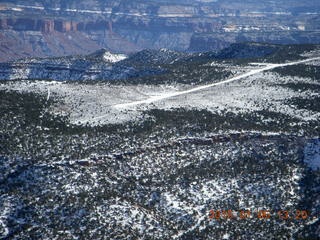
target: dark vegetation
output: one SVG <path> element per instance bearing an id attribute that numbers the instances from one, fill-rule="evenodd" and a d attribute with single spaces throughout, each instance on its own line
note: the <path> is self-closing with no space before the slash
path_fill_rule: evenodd
<path id="1" fill-rule="evenodd" d="M 73 153 L 79 156 L 85 157 L 89 152 L 93 150 L 89 143 L 80 143 L 82 139 L 85 135 L 89 142 L 94 142 L 96 138 L 101 138 L 105 136 L 106 140 L 94 146 L 97 151 L 105 151 L 116 146 L 122 138 L 127 138 L 133 135 L 143 139 L 154 132 L 165 138 L 173 137 L 174 135 L 199 134 L 205 131 L 231 130 L 258 131 L 280 131 L 295 134 L 301 134 L 302 132 L 306 135 L 313 136 L 319 135 L 319 124 L 315 121 L 311 121 L 304 124 L 298 124 L 300 120 L 279 113 L 266 111 L 258 111 L 247 113 L 240 113 L 236 114 L 231 112 L 225 111 L 218 113 L 212 113 L 205 110 L 187 109 L 173 109 L 169 111 L 155 109 L 145 112 L 144 121 L 138 123 L 132 122 L 125 124 L 106 125 L 93 127 L 73 125 L 67 122 L 67 117 L 55 116 L 48 111 L 50 105 L 60 103 L 48 102 L 42 97 L 32 94 L 0 91 L 1 101 L 1 124 L 1 154 L 13 154 L 19 152 L 22 154 L 35 153 L 43 148 L 42 144 L 47 144 L 45 139 L 49 140 L 48 144 L 52 144 L 53 148 L 48 150 L 51 154 L 55 154 L 73 147 L 68 145 L 76 139 L 78 151 Z M 288 103 L 293 104 L 300 108 L 307 108 L 314 111 L 319 111 L 318 98 L 312 99 L 293 99 Z M 109 142 L 108 139 L 114 139 Z"/>
<path id="2" fill-rule="evenodd" d="M 292 98 L 288 100 L 287 99 L 287 104 L 290 104 L 295 106 L 299 109 L 305 109 L 320 113 L 320 97 L 312 97 L 311 95 L 311 97 L 307 99 L 305 98 L 297 98 L 299 97 Z"/>
<path id="3" fill-rule="evenodd" d="M 300 92 L 309 91 L 317 93 L 320 92 L 320 84 L 308 83 L 303 82 L 300 82 L 296 83 L 289 83 L 281 84 L 277 85 L 279 86 L 292 89 L 292 90 Z"/>
<path id="4" fill-rule="evenodd" d="M 292 45 L 278 45 L 278 49 L 272 54 L 266 57 L 267 61 L 267 62 L 276 63 L 282 63 L 288 61 L 292 61 L 300 59 L 304 59 L 306 57 L 302 57 L 301 54 L 312 51 L 316 49 L 319 49 L 319 45 L 309 44 L 294 44 Z"/>
<path id="5" fill-rule="evenodd" d="M 320 84 L 320 66 L 315 66 L 302 64 L 298 64 L 298 65 L 289 66 L 278 68 L 273 69 L 272 71 L 277 73 L 281 75 L 282 76 L 288 76 L 306 78 L 310 78 L 319 82 Z M 319 85 L 317 85 L 317 88 L 319 88 Z"/>
<path id="6" fill-rule="evenodd" d="M 173 109 L 172 111 L 158 110 L 152 110 L 147 113 L 156 119 L 150 123 L 155 126 L 160 126 L 164 125 L 169 129 L 173 127 L 179 129 L 181 134 L 190 133 L 188 134 L 200 133 L 204 131 L 234 130 L 255 131 L 288 132 L 286 133 L 299 134 L 302 130 L 306 135 L 315 136 L 319 135 L 320 131 L 317 121 L 306 122 L 305 124 L 298 124 L 300 120 L 275 112 L 271 112 L 266 110 L 247 113 L 240 113 L 236 114 L 228 111 L 223 111 L 220 113 L 214 113 L 204 110 L 199 110 Z M 143 124 L 145 125 L 151 124 L 147 122 Z"/>
<path id="7" fill-rule="evenodd" d="M 124 235 L 141 237 L 140 233 L 133 229 L 127 229 L 113 221 L 114 216 L 99 220 L 94 217 L 97 206 L 107 207 L 106 202 L 127 202 L 150 214 L 157 215 L 160 226 L 166 230 L 161 236 L 148 233 L 155 239 L 168 239 L 177 229 L 186 230 L 196 223 L 193 215 L 183 212 L 166 212 L 170 206 L 161 204 L 160 200 L 164 191 L 177 193 L 177 199 L 188 204 L 194 204 L 189 192 L 197 190 L 189 183 L 204 184 L 211 180 L 226 181 L 227 185 L 231 179 L 237 179 L 239 187 L 231 188 L 225 198 L 206 202 L 207 209 L 218 208 L 239 210 L 239 193 L 244 192 L 246 201 L 252 201 L 274 209 L 290 198 L 284 189 L 279 190 L 274 184 L 285 185 L 292 167 L 302 167 L 302 138 L 296 136 L 304 130 L 304 136 L 319 134 L 318 123 L 314 122 L 297 125 L 298 120 L 278 113 L 265 111 L 239 114 L 224 111 L 219 114 L 193 109 L 152 110 L 145 112 L 144 122 L 95 127 L 70 125 L 65 117 L 53 116 L 48 110 L 50 106 L 59 102 L 47 101 L 40 95 L 0 91 L 1 116 L 0 127 L 0 196 L 11 196 L 13 205 L 17 206 L 7 223 L 10 228 L 9 237 L 32 238 L 59 236 L 67 239 L 66 231 L 72 228 L 74 235 L 92 239 L 99 239 L 104 237 L 125 239 Z M 233 222 L 221 221 L 218 227 L 210 227 L 206 219 L 208 227 L 201 231 L 197 229 L 182 239 L 188 239 L 197 237 L 208 238 L 222 235 L 229 228 L 234 230 L 228 231 L 234 238 L 248 229 L 246 221 Z M 250 231 L 262 231 L 270 237 L 277 235 L 281 239 L 291 232 L 280 227 L 278 219 L 267 222 L 250 220 Z M 243 133 L 202 138 L 196 138 L 206 133 L 218 132 L 227 130 L 245 131 Z M 263 131 L 282 131 L 288 133 L 274 136 L 263 136 L 258 133 L 245 133 L 252 130 Z M 315 208 L 307 193 L 300 205 L 304 207 Z M 303 190 L 315 197 L 315 193 L 306 180 Z M 79 192 L 69 192 L 64 189 L 71 183 Z M 257 184 L 252 190 L 245 190 L 248 184 Z M 98 226 L 104 226 L 99 232 L 93 230 Z M 74 179 L 74 173 L 80 174 L 81 178 Z M 107 209 L 103 215 L 107 217 L 111 210 Z M 153 163 L 151 172 L 149 168 L 149 160 Z M 315 225 L 311 225 L 310 230 L 314 231 Z M 23 223 L 14 219 L 25 219 Z M 299 232 L 301 237 L 307 233 Z M 183 140 L 174 140 L 181 136 Z M 206 210 L 200 214 L 207 215 Z M 210 155 L 202 155 L 206 151 Z"/>
<path id="8" fill-rule="evenodd" d="M 300 59 L 304 59 L 306 57 L 302 57 L 301 54 L 314 50 L 319 49 L 320 45 L 310 44 L 282 45 L 278 44 L 258 43 L 244 43 L 240 44 L 236 44 L 232 45 L 228 48 L 224 49 L 213 57 L 218 59 L 227 61 L 231 63 L 243 65 L 253 62 L 283 63 L 289 61 L 296 61 Z M 296 66 L 287 66 L 290 67 L 297 67 Z"/>
<path id="9" fill-rule="evenodd" d="M 223 67 L 217 66 L 209 66 L 205 64 L 200 64 L 197 62 L 192 62 L 188 63 L 178 63 L 171 65 L 163 65 L 163 73 L 153 74 L 147 74 L 144 76 L 131 77 L 127 79 L 120 79 L 116 81 L 106 81 L 115 84 L 146 84 L 150 85 L 165 84 L 175 84 L 179 83 L 184 84 L 196 84 L 211 83 L 216 81 L 220 81 L 232 76 L 232 73 Z"/>

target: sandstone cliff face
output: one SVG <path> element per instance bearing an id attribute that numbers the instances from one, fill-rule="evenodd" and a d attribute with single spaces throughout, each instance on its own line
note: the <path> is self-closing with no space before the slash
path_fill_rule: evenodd
<path id="1" fill-rule="evenodd" d="M 0 32 L 1 36 L 0 49 L 0 62 L 28 56 L 36 57 L 49 56 L 57 56 L 73 54 L 84 54 L 102 48 L 107 48 L 114 52 L 122 52 L 127 53 L 134 52 L 147 48 L 167 48 L 182 51 L 217 51 L 235 42 L 248 41 L 259 41 L 277 43 L 318 43 L 320 38 L 319 26 L 315 23 L 319 22 L 320 17 L 316 15 L 307 15 L 308 11 L 320 9 L 320 3 L 310 3 L 309 9 L 301 9 L 301 2 L 281 0 L 273 4 L 267 3 L 243 3 L 237 0 L 220 1 L 212 2 L 190 0 L 186 1 L 168 1 L 164 0 L 153 2 L 120 0 L 104 1 L 100 0 L 78 1 L 60 1 L 50 2 L 42 0 L 36 0 L 28 2 L 17 0 L 13 3 L 7 0 L 0 3 Z"/>

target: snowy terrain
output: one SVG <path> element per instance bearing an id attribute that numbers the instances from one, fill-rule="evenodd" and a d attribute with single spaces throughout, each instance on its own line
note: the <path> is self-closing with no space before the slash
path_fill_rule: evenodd
<path id="1" fill-rule="evenodd" d="M 109 52 L 106 52 L 103 56 L 104 60 L 110 62 L 114 63 L 117 62 L 121 61 L 127 58 L 127 56 L 123 54 L 113 54 Z"/>
<path id="2" fill-rule="evenodd" d="M 194 87 L 181 84 L 167 85 L 116 85 L 100 83 L 92 85 L 72 84 L 65 82 L 57 82 L 35 81 L 31 82 L 21 81 L 4 84 L 0 85 L 0 89 L 7 89 L 47 94 L 47 98 L 53 95 L 62 101 L 52 110 L 58 114 L 68 115 L 72 123 L 77 124 L 93 124 L 118 123 L 142 118 L 141 113 L 146 110 L 154 108 L 167 109 L 183 107 L 188 108 L 207 109 L 214 112 L 228 109 L 235 112 L 243 112 L 255 110 L 266 110 L 279 112 L 303 120 L 318 120 L 320 116 L 319 112 L 315 112 L 304 109 L 298 109 L 294 106 L 286 103 L 286 100 L 295 97 L 305 98 L 313 96 L 318 96 L 318 94 L 309 91 L 297 92 L 291 89 L 277 86 L 280 84 L 295 83 L 307 83 L 319 85 L 318 81 L 305 78 L 280 76 L 276 73 L 268 71 L 276 68 L 300 64 L 302 63 L 308 65 L 320 62 L 320 58 L 311 58 L 307 60 L 292 62 L 281 64 L 262 64 L 262 68 L 259 64 L 248 64 L 243 73 L 243 67 L 238 69 L 239 73 L 235 77 L 215 83 Z"/>
<path id="3" fill-rule="evenodd" d="M 195 58 L 186 58 L 176 64 L 170 52 L 162 50 L 158 52 L 147 52 L 149 61 L 174 76 L 188 78 L 187 82 L 171 79 L 160 82 L 162 75 L 140 76 L 117 82 L 107 81 L 67 81 L 29 80 L 1 81 L 0 89 L 0 239 L 194 239 L 317 239 L 320 235 L 319 221 L 320 217 L 319 124 L 320 117 L 319 102 L 320 84 L 318 76 L 320 63 L 319 50 L 304 53 L 305 60 L 300 58 L 273 62 L 269 59 L 237 60 L 220 60 L 200 55 Z M 231 210 L 237 219 L 209 219 L 209 210 Z M 121 55 L 109 55 L 103 50 L 104 56 L 98 61 L 108 61 L 115 64 L 131 60 Z M 258 219 L 259 210 L 271 210 L 271 219 Z M 239 211 L 252 211 L 248 219 L 239 219 Z M 143 61 L 145 53 L 134 57 L 135 67 Z M 297 211 L 307 211 L 306 219 L 297 219 Z M 287 211 L 288 219 L 280 218 L 279 211 Z M 228 75 L 218 74 L 228 69 Z"/>

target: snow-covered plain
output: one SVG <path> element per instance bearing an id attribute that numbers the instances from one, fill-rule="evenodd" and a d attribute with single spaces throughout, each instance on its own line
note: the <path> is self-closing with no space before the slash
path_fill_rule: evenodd
<path id="1" fill-rule="evenodd" d="M 320 60 L 320 56 L 319 58 L 312 58 L 310 59 L 293 62 L 281 64 L 267 64 L 255 63 L 251 63 L 251 65 L 264 66 L 263 68 L 258 69 L 254 69 L 250 71 L 220 82 L 206 85 L 193 88 L 187 90 L 174 93 L 169 93 L 158 96 L 152 97 L 148 99 L 140 101 L 133 102 L 122 104 L 115 105 L 116 108 L 126 108 L 146 103 L 147 104 L 158 101 L 177 96 L 184 95 L 199 91 L 205 90 L 205 89 L 232 82 L 248 77 L 252 76 L 265 71 L 280 67 L 290 66 L 299 64 L 309 62 L 316 60 Z"/>
<path id="2" fill-rule="evenodd" d="M 52 111 L 57 114 L 68 115 L 72 124 L 87 124 L 95 125 L 111 123 L 119 123 L 130 121 L 141 120 L 143 111 L 155 108 L 168 110 L 173 108 L 204 109 L 214 112 L 225 110 L 236 112 L 246 112 L 254 110 L 267 110 L 282 113 L 303 120 L 319 120 L 320 114 L 306 109 L 300 109 L 285 102 L 293 97 L 308 98 L 318 96 L 318 93 L 309 90 L 299 92 L 278 85 L 280 84 L 295 83 L 305 83 L 320 84 L 314 79 L 283 76 L 268 70 L 299 64 L 316 64 L 320 62 L 320 57 L 314 57 L 306 60 L 277 64 L 256 63 L 241 67 L 229 66 L 233 69 L 238 69 L 236 76 L 223 81 L 201 86 L 193 86 L 181 84 L 165 85 L 113 85 L 101 83 L 91 85 L 85 84 L 76 84 L 65 82 L 29 81 L 20 81 L 1 83 L 0 89 L 7 89 L 31 92 L 40 92 L 48 97 L 61 100 Z"/>

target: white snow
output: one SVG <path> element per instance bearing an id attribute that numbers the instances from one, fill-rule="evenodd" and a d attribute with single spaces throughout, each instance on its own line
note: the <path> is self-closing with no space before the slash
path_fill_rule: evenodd
<path id="1" fill-rule="evenodd" d="M 7 223 L 8 217 L 9 217 L 13 207 L 11 203 L 9 197 L 8 199 L 6 195 L 4 195 L 0 197 L 0 239 L 6 239 L 6 237 L 8 237 L 9 232 L 9 228 L 6 223 Z"/>
<path id="2" fill-rule="evenodd" d="M 46 91 L 48 91 L 47 96 L 47 101 L 49 101 L 51 92 L 50 93 L 50 88 L 48 86 L 48 90 Z"/>
<path id="3" fill-rule="evenodd" d="M 106 52 L 103 57 L 105 61 L 107 61 L 113 63 L 118 62 L 127 58 L 127 56 L 123 54 L 113 54 L 109 52 Z"/>
<path id="4" fill-rule="evenodd" d="M 225 233 L 222 238 L 223 239 L 229 239 L 230 235 L 227 233 Z"/>
<path id="5" fill-rule="evenodd" d="M 228 83 L 248 77 L 269 70 L 279 67 L 281 67 L 295 65 L 312 61 L 320 59 L 320 57 L 316 57 L 318 58 L 312 58 L 304 60 L 286 63 L 280 64 L 269 64 L 262 68 L 258 69 L 251 70 L 251 71 L 231 78 L 217 83 L 214 83 L 197 87 L 188 90 L 172 93 L 165 93 L 161 95 L 155 96 L 153 96 L 147 99 L 143 100 L 126 103 L 114 105 L 116 106 L 113 107 L 118 108 L 125 108 L 132 107 L 137 105 L 146 104 L 150 104 L 150 103 L 162 100 L 169 98 L 187 94 L 207 89 L 216 86 Z"/>
<path id="6" fill-rule="evenodd" d="M 140 121 L 150 116 L 141 115 L 143 111 L 156 108 L 168 110 L 173 108 L 202 109 L 218 113 L 225 110 L 237 113 L 242 113 L 263 110 L 278 112 L 299 119 L 303 122 L 310 120 L 316 120 L 320 118 L 320 113 L 311 111 L 307 109 L 299 109 L 292 105 L 285 104 L 287 100 L 293 98 L 309 98 L 318 94 L 310 90 L 298 92 L 286 87 L 279 86 L 279 84 L 296 83 L 303 83 L 318 84 L 310 78 L 289 77 L 281 76 L 272 72 L 263 72 L 276 67 L 311 62 L 307 64 L 318 62 L 318 57 L 290 63 L 261 65 L 257 64 L 240 67 L 230 65 L 230 69 L 239 75 L 226 80 L 196 87 L 189 84 L 180 84 L 146 85 L 142 84 L 136 85 L 116 85 L 101 83 L 92 85 L 74 84 L 66 82 L 28 81 L 16 81 L 0 84 L 0 89 L 12 90 L 22 92 L 35 92 L 42 93 L 47 99 L 56 98 L 62 100 L 51 109 L 53 113 L 68 116 L 72 124 L 87 124 L 96 125 L 110 123 L 121 123 L 129 121 Z M 105 57 L 113 62 L 124 58 L 120 55 L 116 57 L 110 53 Z M 261 120 L 267 122 L 271 120 L 266 118 Z"/>

